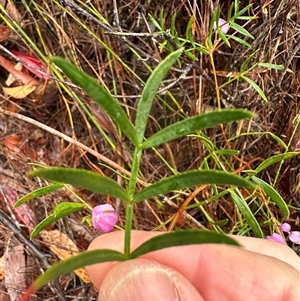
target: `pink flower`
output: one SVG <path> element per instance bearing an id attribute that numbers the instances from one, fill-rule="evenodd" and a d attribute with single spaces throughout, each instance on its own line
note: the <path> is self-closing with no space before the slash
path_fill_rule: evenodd
<path id="1" fill-rule="evenodd" d="M 285 243 L 285 238 L 280 235 L 281 234 L 274 233 L 270 236 L 267 236 L 266 239 L 271 241 L 275 241 L 283 244 Z"/>
<path id="2" fill-rule="evenodd" d="M 281 230 L 284 232 L 288 232 L 292 229 L 291 228 L 290 224 L 286 223 L 283 223 L 281 227 Z"/>
<path id="3" fill-rule="evenodd" d="M 111 231 L 114 227 L 118 220 L 118 215 L 110 204 L 104 204 L 94 207 L 94 208 L 92 212 L 92 223 L 94 228 L 98 230 L 100 230 L 106 233 Z"/>
<path id="4" fill-rule="evenodd" d="M 281 230 L 284 232 L 288 233 L 289 240 L 293 243 L 296 244 L 300 245 L 300 232 L 298 231 L 290 231 L 291 229 L 291 225 L 287 223 L 283 223 L 281 227 Z M 276 241 L 280 243 L 284 243 L 285 242 L 285 238 L 280 235 L 276 233 L 274 233 L 270 236 L 265 237 L 269 240 L 274 241 Z"/>
<path id="5" fill-rule="evenodd" d="M 300 232 L 298 231 L 292 231 L 289 236 L 290 241 L 296 244 L 300 245 Z"/>
<path id="6" fill-rule="evenodd" d="M 229 30 L 230 26 L 228 22 L 225 20 L 221 18 L 219 18 L 217 25 L 215 21 L 213 27 L 216 31 L 217 27 L 220 27 L 220 29 L 222 32 L 222 33 L 226 34 Z"/>

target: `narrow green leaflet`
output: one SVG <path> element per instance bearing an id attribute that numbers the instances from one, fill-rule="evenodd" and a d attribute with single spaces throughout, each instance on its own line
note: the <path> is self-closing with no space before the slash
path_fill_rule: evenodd
<path id="1" fill-rule="evenodd" d="M 234 5 L 232 2 L 228 10 L 227 16 L 227 20 L 230 20 L 232 17 L 232 13 L 233 5 Z"/>
<path id="2" fill-rule="evenodd" d="M 135 195 L 134 194 L 133 201 L 136 203 L 151 198 L 155 196 L 179 189 L 186 188 L 198 185 L 207 184 L 234 185 L 249 188 L 255 188 L 255 186 L 249 181 L 239 176 L 230 174 L 222 171 L 208 170 L 192 170 L 168 177 L 156 182 L 153 184 L 143 189 Z"/>
<path id="3" fill-rule="evenodd" d="M 254 81 L 247 77 L 243 75 L 242 74 L 241 78 L 248 82 L 252 87 L 261 97 L 264 101 L 268 102 L 268 100 L 264 93 L 261 89 Z"/>
<path id="4" fill-rule="evenodd" d="M 142 244 L 129 255 L 130 259 L 133 259 L 148 253 L 170 247 L 187 245 L 204 244 L 225 244 L 237 246 L 240 246 L 234 239 L 228 236 L 214 232 L 209 231 L 197 230 L 190 230 L 181 230 L 169 232 L 154 237 Z"/>
<path id="5" fill-rule="evenodd" d="M 193 35 L 193 26 L 195 18 L 196 17 L 192 15 L 190 18 L 186 28 L 186 39 L 191 43 L 194 48 L 195 44 L 195 43 Z"/>
<path id="6" fill-rule="evenodd" d="M 55 207 L 53 213 L 47 217 L 36 226 L 33 230 L 30 236 L 30 239 L 32 239 L 39 234 L 39 232 L 45 228 L 47 226 L 61 218 L 62 218 L 70 214 L 80 210 L 85 207 L 85 205 L 81 203 L 67 202 L 62 202 Z"/>
<path id="7" fill-rule="evenodd" d="M 214 225 L 220 227 L 224 227 L 227 223 L 228 225 L 229 219 L 224 219 L 219 221 L 213 223 L 213 222 L 210 221 L 210 223 Z"/>
<path id="8" fill-rule="evenodd" d="M 247 21 L 251 20 L 255 20 L 257 18 L 254 16 L 238 16 L 240 17 L 235 17 L 235 19 Z"/>
<path id="9" fill-rule="evenodd" d="M 284 200 L 274 188 L 270 185 L 264 181 L 254 176 L 250 178 L 265 192 L 265 194 L 269 196 L 272 200 L 281 210 L 286 218 L 288 218 L 290 214 L 289 209 L 287 205 Z"/>
<path id="10" fill-rule="evenodd" d="M 227 149 L 220 149 L 222 150 L 217 150 L 214 152 L 215 154 L 226 155 L 237 155 L 241 152 L 237 150 Z"/>
<path id="11" fill-rule="evenodd" d="M 173 36 L 177 34 L 176 29 L 176 24 L 175 26 L 176 22 L 176 18 L 177 16 L 176 12 L 174 13 L 173 14 L 171 18 L 171 23 L 170 27 L 171 31 L 171 35 Z"/>
<path id="12" fill-rule="evenodd" d="M 124 188 L 123 188 L 118 184 L 114 181 L 108 178 L 88 170 L 80 169 L 65 168 L 55 167 L 57 168 L 38 169 L 29 173 L 32 176 L 36 176 L 52 181 L 70 184 L 74 186 L 85 188 L 85 189 L 99 193 L 112 196 L 128 202 L 129 198 Z"/>
<path id="13" fill-rule="evenodd" d="M 271 132 L 267 132 L 267 134 L 271 136 L 279 145 L 283 147 L 285 151 L 287 151 L 289 147 L 286 144 L 283 140 L 276 135 Z"/>
<path id="14" fill-rule="evenodd" d="M 57 278 L 62 275 L 69 273 L 77 269 L 90 265 L 98 263 L 113 261 L 125 261 L 125 255 L 115 250 L 102 249 L 98 250 L 87 251 L 83 252 L 64 261 L 61 261 L 54 265 L 50 268 L 43 274 L 36 279 L 33 285 L 35 292 L 51 281 Z"/>
<path id="15" fill-rule="evenodd" d="M 60 189 L 65 185 L 62 184 L 54 184 L 44 187 L 40 188 L 29 193 L 21 198 L 15 203 L 14 208 L 15 208 L 35 198 L 42 196 Z"/>
<path id="16" fill-rule="evenodd" d="M 299 155 L 299 152 L 287 152 L 287 153 L 275 155 L 263 161 L 255 170 L 256 173 L 258 173 L 263 170 L 272 165 L 283 160 L 289 159 L 297 155 Z"/>
<path id="17" fill-rule="evenodd" d="M 148 14 L 148 16 L 150 20 L 153 24 L 159 31 L 163 31 L 163 29 L 153 16 L 150 14 Z"/>
<path id="18" fill-rule="evenodd" d="M 234 18 L 236 18 L 240 17 L 251 8 L 252 4 L 248 5 L 242 9 L 237 12 L 234 16 Z M 251 17 L 249 18 L 254 18 L 252 17 Z"/>
<path id="19" fill-rule="evenodd" d="M 227 35 L 227 37 L 238 42 L 239 43 L 247 47 L 251 47 L 251 45 L 247 42 L 240 38 L 233 35 Z"/>
<path id="20" fill-rule="evenodd" d="M 248 38 L 254 39 L 254 37 L 244 28 L 236 23 L 232 22 L 230 22 L 230 24 L 231 28 L 245 36 L 250 37 Z"/>
<path id="21" fill-rule="evenodd" d="M 120 104 L 112 97 L 108 91 L 104 88 L 93 78 L 83 72 L 79 70 L 74 66 L 65 60 L 59 57 L 53 57 L 52 60 L 72 81 L 74 83 L 80 87 L 93 99 L 97 102 L 112 119 L 120 128 L 124 133 L 131 141 L 137 147 L 137 139 L 134 128 Z"/>
<path id="22" fill-rule="evenodd" d="M 258 63 L 258 66 L 266 67 L 266 68 L 278 70 L 282 71 L 286 68 L 282 65 L 267 63 Z"/>
<path id="23" fill-rule="evenodd" d="M 231 195 L 231 196 L 234 202 L 237 206 L 249 225 L 253 231 L 256 237 L 262 238 L 265 236 L 264 235 L 260 226 L 245 200 L 241 198 L 235 193 L 232 190 Z"/>
<path id="24" fill-rule="evenodd" d="M 180 49 L 170 54 L 157 66 L 148 79 L 142 92 L 141 98 L 138 104 L 135 125 L 136 129 L 136 133 L 139 144 L 144 140 L 144 134 L 149 114 L 152 104 L 153 100 L 158 89 L 163 79 L 168 71 L 171 67 L 176 61 L 183 51 L 183 49 Z"/>
<path id="25" fill-rule="evenodd" d="M 166 127 L 153 135 L 143 142 L 141 146 L 144 149 L 153 147 L 170 141 L 181 137 L 190 134 L 194 133 L 199 130 L 202 130 L 206 128 L 210 128 L 220 124 L 231 122 L 239 120 L 246 118 L 250 118 L 254 116 L 251 112 L 244 110 L 224 110 L 220 111 L 215 111 L 206 113 L 188 118 Z"/>
<path id="26" fill-rule="evenodd" d="M 229 41 L 226 35 L 226 33 L 225 35 L 220 27 L 218 27 L 217 30 L 217 32 L 219 36 L 226 45 L 230 48 L 231 46 Z"/>
<path id="27" fill-rule="evenodd" d="M 217 6 L 215 11 L 212 17 L 210 24 L 209 30 L 210 34 L 216 29 L 214 28 L 217 23 L 218 25 L 218 23 L 220 16 L 220 6 Z"/>
<path id="28" fill-rule="evenodd" d="M 192 53 L 195 52 L 195 48 L 191 48 L 193 49 L 189 49 L 185 50 L 185 54 L 191 59 L 194 61 L 196 61 L 199 59 Z"/>

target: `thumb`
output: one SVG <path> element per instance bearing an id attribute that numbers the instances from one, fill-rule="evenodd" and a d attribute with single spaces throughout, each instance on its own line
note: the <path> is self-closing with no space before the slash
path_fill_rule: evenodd
<path id="1" fill-rule="evenodd" d="M 195 288 L 185 277 L 175 270 L 170 268 L 155 261 L 146 259 L 136 259 L 117 264 L 107 273 L 101 285 L 99 295 L 99 300 L 114 301 L 166 301 L 171 301 L 178 300 L 185 301 L 189 300 L 200 301 L 204 301 Z"/>

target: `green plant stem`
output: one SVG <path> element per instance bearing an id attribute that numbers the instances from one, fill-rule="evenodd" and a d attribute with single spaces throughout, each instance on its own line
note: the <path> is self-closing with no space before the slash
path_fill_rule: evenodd
<path id="1" fill-rule="evenodd" d="M 131 241 L 131 231 L 133 214 L 133 210 L 134 204 L 132 203 L 127 203 L 126 209 L 125 228 L 125 233 L 124 248 L 124 252 L 125 258 L 129 258 Z"/>
<path id="2" fill-rule="evenodd" d="M 141 149 L 136 148 L 133 155 L 133 160 L 131 170 L 131 175 L 129 181 L 128 187 L 127 188 L 127 192 L 129 197 L 132 198 L 135 193 L 136 186 L 138 175 L 141 157 L 142 151 Z"/>
<path id="3" fill-rule="evenodd" d="M 142 149 L 136 148 L 134 152 L 130 178 L 127 190 L 128 195 L 130 199 L 130 201 L 127 205 L 126 209 L 125 230 L 124 251 L 125 257 L 128 258 L 130 253 L 131 236 L 131 232 L 133 213 L 133 209 L 134 205 L 133 201 L 133 197 L 135 193 L 136 186 L 139 169 L 142 151 Z"/>
<path id="4" fill-rule="evenodd" d="M 217 101 L 219 111 L 221 109 L 220 92 L 218 84 L 218 80 L 217 78 L 215 66 L 214 61 L 213 54 L 213 50 L 209 49 L 210 50 L 209 55 L 210 60 L 213 72 L 213 73 L 215 84 L 216 99 Z"/>

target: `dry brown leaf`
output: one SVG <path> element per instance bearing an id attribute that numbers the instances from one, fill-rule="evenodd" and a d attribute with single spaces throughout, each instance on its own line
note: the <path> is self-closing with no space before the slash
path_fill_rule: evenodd
<path id="1" fill-rule="evenodd" d="M 77 247 L 73 241 L 66 235 L 58 230 L 55 230 L 49 231 L 44 230 L 40 232 L 40 235 L 43 241 L 47 243 L 49 248 L 59 259 L 64 260 L 68 259 L 72 256 L 79 254 L 79 251 Z M 75 270 L 74 273 L 78 275 L 84 283 L 89 283 L 90 279 L 85 269 L 81 268 L 82 269 Z"/>
<path id="2" fill-rule="evenodd" d="M 37 154 L 35 149 L 31 142 L 34 142 L 31 140 L 25 140 L 25 137 L 21 137 L 15 134 L 10 134 L 12 135 L 7 136 L 4 141 L 4 145 L 7 149 L 8 153 L 7 154 L 11 157 L 21 156 L 23 154 L 28 158 L 29 158 L 34 161 L 37 159 Z"/>
<path id="3" fill-rule="evenodd" d="M 14 1 L 10 0 L 1 0 L 0 3 L 1 4 L 5 7 L 6 12 L 10 17 L 12 19 L 21 25 L 24 23 L 23 17 L 22 16 L 17 9 L 14 3 Z"/>
<path id="4" fill-rule="evenodd" d="M 4 143 L 5 147 L 9 149 L 10 151 L 15 152 L 17 153 L 21 151 L 21 148 L 19 146 L 21 142 L 21 138 L 17 135 L 15 134 L 11 134 L 4 139 Z"/>
<path id="5" fill-rule="evenodd" d="M 18 198 L 20 198 L 18 194 L 13 188 L 6 184 L 2 184 L 2 191 L 3 195 L 0 196 L 1 201 L 3 197 L 3 200 L 8 212 L 11 211 L 15 215 L 17 222 L 29 228 L 29 229 L 33 229 L 36 225 L 35 216 L 33 211 L 30 206 L 26 203 L 25 203 L 20 206 L 16 208 L 14 208 L 15 203 L 20 199 Z"/>
<path id="6" fill-rule="evenodd" d="M 6 97 L 12 97 L 16 99 L 21 99 L 26 97 L 30 94 L 35 90 L 37 86 L 30 82 L 30 83 L 21 86 L 15 87 L 3 87 L 3 92 Z"/>
<path id="7" fill-rule="evenodd" d="M 21 296 L 21 292 L 27 290 L 26 273 L 26 265 L 25 258 L 24 249 L 22 245 L 17 245 L 13 247 L 6 250 L 4 257 L 5 257 L 5 284 L 11 301 L 18 301 Z"/>

